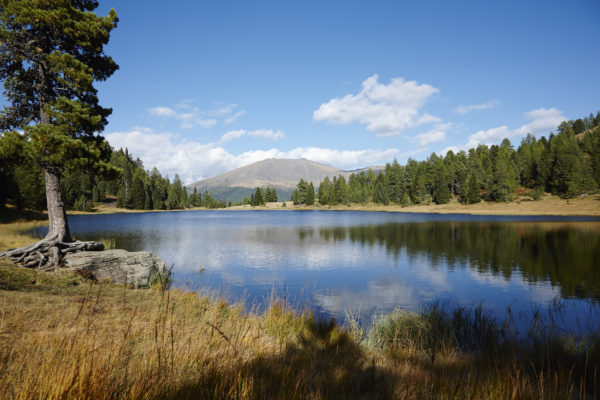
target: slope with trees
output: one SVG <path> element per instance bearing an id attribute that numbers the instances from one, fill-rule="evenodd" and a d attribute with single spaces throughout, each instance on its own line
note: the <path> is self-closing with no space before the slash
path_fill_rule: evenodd
<path id="1" fill-rule="evenodd" d="M 565 121 L 558 126 L 557 133 L 538 139 L 531 135 L 527 135 L 516 150 L 508 139 L 504 139 L 500 145 L 482 145 L 456 154 L 450 150 L 444 157 L 433 153 L 424 161 L 409 160 L 404 166 L 395 161 L 387 164 L 384 170 L 377 173 L 370 171 L 352 175 L 347 179 L 341 175 L 321 181 L 317 190 L 317 198 L 320 205 L 335 205 L 355 203 L 362 204 L 370 202 L 383 205 L 394 204 L 405 206 L 433 203 L 446 205 L 453 197 L 466 205 L 481 201 L 504 202 L 512 200 L 517 192 L 524 192 L 538 200 L 545 191 L 566 198 L 595 193 L 600 186 L 600 111 L 595 115 L 573 121 Z M 306 204 L 305 199 L 308 183 L 301 179 L 295 192 L 295 204 Z"/>

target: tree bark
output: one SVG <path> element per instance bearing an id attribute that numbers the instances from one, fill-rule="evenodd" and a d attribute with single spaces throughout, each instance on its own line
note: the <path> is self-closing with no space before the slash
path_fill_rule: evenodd
<path id="1" fill-rule="evenodd" d="M 45 239 L 58 239 L 59 242 L 72 242 L 66 216 L 66 212 L 60 189 L 60 174 L 55 168 L 47 167 L 45 169 L 45 184 L 49 222 L 49 230 Z"/>

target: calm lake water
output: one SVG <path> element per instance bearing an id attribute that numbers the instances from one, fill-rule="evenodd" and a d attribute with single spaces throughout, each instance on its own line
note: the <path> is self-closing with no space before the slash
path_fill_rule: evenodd
<path id="1" fill-rule="evenodd" d="M 335 211 L 188 211 L 182 212 L 71 216 L 69 222 L 74 236 L 86 240 L 114 237 L 117 247 L 133 251 L 144 250 L 156 253 L 169 265 L 173 264 L 174 285 L 192 290 L 203 288 L 215 289 L 233 301 L 242 299 L 251 307 L 261 308 L 274 294 L 297 306 L 308 306 L 320 314 L 342 319 L 349 314 L 367 321 L 372 315 L 398 308 L 415 311 L 436 302 L 465 305 L 479 304 L 503 318 L 509 305 L 515 315 L 551 305 L 560 299 L 564 310 L 561 324 L 570 329 L 589 316 L 590 309 L 597 308 L 600 300 L 600 218 L 484 216 Z"/>

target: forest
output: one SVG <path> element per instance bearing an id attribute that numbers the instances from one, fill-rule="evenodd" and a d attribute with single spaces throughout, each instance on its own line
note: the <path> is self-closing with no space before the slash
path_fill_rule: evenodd
<path id="1" fill-rule="evenodd" d="M 466 205 L 482 201 L 510 201 L 515 194 L 524 194 L 538 200 L 545 191 L 568 198 L 596 192 L 600 186 L 600 111 L 585 118 L 561 123 L 554 134 L 538 139 L 531 135 L 524 137 L 516 150 L 507 138 L 499 145 L 481 146 L 456 153 L 450 151 L 443 157 L 434 153 L 423 161 L 409 160 L 404 166 L 395 161 L 387 164 L 384 170 L 353 174 L 347 179 L 342 176 L 326 178 L 315 187 L 313 183 L 301 179 L 292 195 L 292 203 L 299 205 L 311 205 L 317 202 L 322 205 L 334 205 L 356 203 L 396 204 L 405 206 L 431 203 L 444 204 L 455 198 Z M 209 192 L 187 192 L 177 174 L 172 179 L 163 175 L 155 168 L 147 171 L 139 158 L 135 158 L 125 149 L 112 150 L 109 163 L 118 173 L 102 174 L 81 169 L 66 170 L 61 180 L 63 199 L 68 209 L 92 211 L 96 202 L 115 202 L 118 208 L 154 210 L 169 210 L 193 207 L 222 208 L 238 204 L 216 198 Z M 17 132 L 7 132 L 0 139 L 0 207 L 10 203 L 19 209 L 45 210 L 46 203 L 42 168 L 32 158 L 22 156 L 22 139 Z M 251 197 L 241 203 L 256 206 L 279 200 L 276 188 L 257 188 Z"/>
<path id="2" fill-rule="evenodd" d="M 326 178 L 318 184 L 317 192 L 312 183 L 301 179 L 292 197 L 294 204 L 312 205 L 317 201 L 322 205 L 334 205 L 356 203 L 398 204 L 403 206 L 436 203 L 444 204 L 455 198 L 465 204 L 477 203 L 482 200 L 494 202 L 511 201 L 516 194 L 525 195 L 537 200 L 546 192 L 568 198 L 595 193 L 600 186 L 600 111 L 585 118 L 561 123 L 557 129 L 557 133 L 538 139 L 530 134 L 523 138 L 517 150 L 507 138 L 499 145 L 483 145 L 456 153 L 449 151 L 445 157 L 433 153 L 424 161 L 409 160 L 404 166 L 395 161 L 387 164 L 384 170 L 363 172 L 351 175 L 347 180 L 341 175 L 332 179 Z"/>

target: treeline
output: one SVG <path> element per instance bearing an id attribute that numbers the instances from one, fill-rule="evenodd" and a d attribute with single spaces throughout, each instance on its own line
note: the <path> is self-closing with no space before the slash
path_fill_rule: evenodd
<path id="1" fill-rule="evenodd" d="M 256 187 L 255 192 L 251 194 L 250 198 L 244 197 L 242 204 L 244 205 L 249 204 L 252 206 L 259 206 L 264 205 L 268 202 L 278 202 L 278 197 L 277 192 L 275 188 L 266 187 L 264 191 L 260 187 Z"/>
<path id="2" fill-rule="evenodd" d="M 561 123 L 556 132 L 538 140 L 530 134 L 525 137 L 516 150 L 507 138 L 499 145 L 482 145 L 456 154 L 450 150 L 444 158 L 434 153 L 425 161 L 408 160 L 405 166 L 396 161 L 387 164 L 384 170 L 363 172 L 351 175 L 347 180 L 341 175 L 332 179 L 326 178 L 319 184 L 316 196 L 320 205 L 333 205 L 355 203 L 399 204 L 405 206 L 431 203 L 444 204 L 455 198 L 466 204 L 476 203 L 482 200 L 499 202 L 510 201 L 519 189 L 538 200 L 545 191 L 568 198 L 597 191 L 600 186 L 600 112 L 585 118 Z M 312 184 L 301 179 L 292 197 L 294 204 L 312 205 L 315 201 L 315 190 Z"/>
<path id="3" fill-rule="evenodd" d="M 177 174 L 172 181 L 167 177 L 163 177 L 155 167 L 150 171 L 144 169 L 142 161 L 138 158 L 134 159 L 126 148 L 111 153 L 110 164 L 122 170 L 120 176 L 106 177 L 80 170 L 68 171 L 63 174 L 61 181 L 61 188 L 65 205 L 70 209 L 91 211 L 96 202 L 116 202 L 116 206 L 120 208 L 154 210 L 170 210 L 191 207 L 222 208 L 227 206 L 226 202 L 216 200 L 209 192 L 199 193 L 195 191 L 188 195 Z M 25 208 L 43 210 L 46 204 L 43 176 L 41 168 L 33 162 L 15 158 L 17 149 L 8 148 L 9 141 L 0 140 L 0 184 L 2 188 L 2 196 L 0 196 L 0 205 L 10 202 L 20 209 Z"/>

